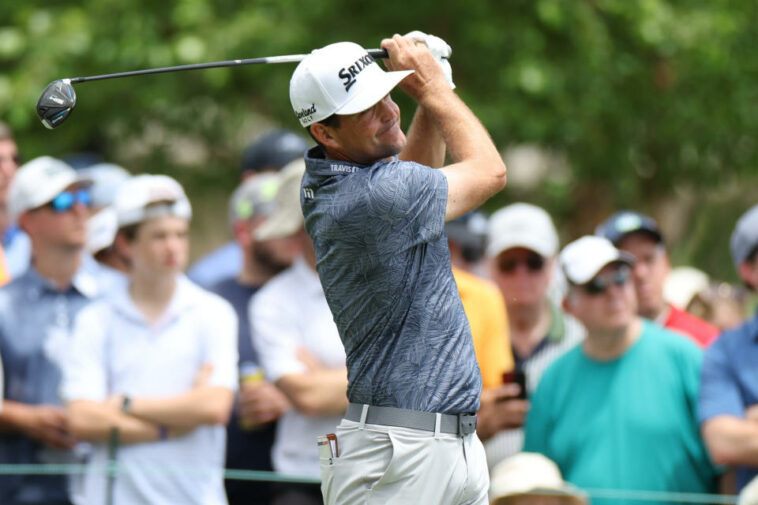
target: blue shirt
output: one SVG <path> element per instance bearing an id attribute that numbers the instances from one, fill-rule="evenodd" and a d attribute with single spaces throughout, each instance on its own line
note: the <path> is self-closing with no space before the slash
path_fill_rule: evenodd
<path id="1" fill-rule="evenodd" d="M 715 472 L 699 433 L 696 410 L 702 352 L 693 342 L 644 319 L 641 333 L 636 342 L 619 358 L 608 361 L 599 361 L 587 356 L 580 345 L 557 360 L 546 370 L 533 397 L 526 425 L 525 451 L 542 453 L 557 463 L 565 480 L 582 488 L 706 493 L 714 491 Z M 634 501 L 593 499 L 593 504 L 612 503 L 638 503 Z"/>
<path id="2" fill-rule="evenodd" d="M 743 418 L 747 407 L 758 404 L 758 314 L 753 319 L 734 329 L 725 332 L 706 349 L 701 376 L 701 387 L 699 397 L 699 420 L 701 424 L 716 416 L 725 415 Z M 758 474 L 758 468 L 737 467 L 738 488 L 742 489 L 750 480 Z"/>
<path id="3" fill-rule="evenodd" d="M 443 413 L 473 412 L 478 410 L 481 380 L 468 324 L 452 273 L 444 225 L 447 200 L 447 180 L 442 172 L 416 163 L 396 160 L 377 162 L 370 166 L 323 159 L 320 147 L 306 153 L 306 171 L 302 184 L 301 202 L 307 230 L 315 245 L 318 272 L 330 308 L 345 348 L 349 380 L 348 397 L 351 402 Z"/>
<path id="4" fill-rule="evenodd" d="M 207 288 L 225 279 L 236 276 L 241 271 L 243 263 L 241 246 L 235 241 L 230 241 L 199 259 L 191 266 L 187 272 L 187 276 L 194 282 L 203 287 Z"/>
<path id="5" fill-rule="evenodd" d="M 71 333 L 75 316 L 98 292 L 98 280 L 82 267 L 67 290 L 61 292 L 49 281 L 39 275 L 32 265 L 24 274 L 0 289 L 0 353 L 4 360 L 5 399 L 32 405 L 44 404 L 62 406 L 60 394 L 61 370 L 60 365 L 71 342 Z M 7 504 L 36 503 L 56 503 L 67 499 L 67 482 L 63 476 L 19 476 L 0 476 L 0 503 Z M 71 462 L 71 452 L 51 449 L 19 433 L 0 434 L 0 463 L 50 463 Z"/>

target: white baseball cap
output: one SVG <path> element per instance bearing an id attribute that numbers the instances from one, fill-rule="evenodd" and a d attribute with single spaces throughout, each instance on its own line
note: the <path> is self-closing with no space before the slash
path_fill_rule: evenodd
<path id="1" fill-rule="evenodd" d="M 567 502 L 578 505 L 583 505 L 587 503 L 586 497 L 581 491 L 570 484 L 564 482 L 558 467 L 553 461 L 538 453 L 523 452 L 510 457 L 500 462 L 493 468 L 491 477 L 490 492 L 491 505 L 506 505 L 513 497 L 526 494 L 535 495 L 560 496 Z"/>
<path id="2" fill-rule="evenodd" d="M 495 257 L 505 250 L 517 247 L 522 247 L 534 251 L 546 258 L 554 256 L 558 252 L 559 241 L 557 232 L 551 218 L 547 212 L 541 208 L 527 203 L 515 203 L 496 211 L 489 219 L 487 253 L 488 257 Z"/>
<path id="3" fill-rule="evenodd" d="M 305 171 L 305 161 L 301 158 L 293 161 L 284 167 L 278 175 L 280 179 L 279 186 L 273 204 L 273 209 L 269 216 L 255 231 L 255 238 L 262 241 L 289 236 L 300 230 L 304 223 L 304 219 L 300 203 L 301 180 Z"/>
<path id="4" fill-rule="evenodd" d="M 180 184 L 174 179 L 165 175 L 156 175 L 144 174 L 133 177 L 120 186 L 114 201 L 114 207 L 116 214 L 119 228 L 130 225 L 139 223 L 158 216 L 171 215 L 187 219 L 191 219 L 192 213 L 190 203 Z"/>
<path id="5" fill-rule="evenodd" d="M 403 78 L 414 72 L 413 70 L 385 72 L 367 51 L 359 45 L 351 42 L 338 42 L 315 50 L 300 62 L 293 73 L 290 82 L 290 98 L 293 109 L 302 126 L 306 127 L 334 114 L 347 115 L 361 112 L 373 106 L 391 91 Z"/>
<path id="6" fill-rule="evenodd" d="M 76 171 L 82 177 L 86 177 L 92 181 L 91 194 L 92 192 L 92 203 L 95 208 L 102 208 L 112 205 L 114 199 L 119 186 L 131 177 L 131 174 L 122 167 L 118 165 L 110 163 L 98 163 Z"/>
<path id="7" fill-rule="evenodd" d="M 43 156 L 31 160 L 20 167 L 10 182 L 8 197 L 8 209 L 10 221 L 15 223 L 20 215 L 29 210 L 34 209 L 50 202 L 70 185 L 79 182 L 89 182 L 87 178 L 79 177 L 75 170 L 66 163 L 58 159 L 48 156 Z"/>
<path id="8" fill-rule="evenodd" d="M 87 223 L 87 235 L 86 250 L 93 255 L 104 249 L 106 249 L 112 245 L 118 229 L 118 222 L 116 213 L 114 209 L 110 207 L 106 207 L 90 217 Z"/>
<path id="9" fill-rule="evenodd" d="M 618 249 L 607 239 L 602 237 L 586 235 L 566 245 L 560 254 L 560 263 L 567 278 L 572 284 L 581 285 L 593 279 L 606 265 L 616 262 L 623 262 L 633 266 L 635 260 L 634 256 Z"/>

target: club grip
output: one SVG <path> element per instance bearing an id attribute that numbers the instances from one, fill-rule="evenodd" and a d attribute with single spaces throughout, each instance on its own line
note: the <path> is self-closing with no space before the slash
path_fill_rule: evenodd
<path id="1" fill-rule="evenodd" d="M 383 59 L 388 58 L 388 54 L 386 50 L 387 49 L 371 49 L 367 51 L 374 59 Z"/>

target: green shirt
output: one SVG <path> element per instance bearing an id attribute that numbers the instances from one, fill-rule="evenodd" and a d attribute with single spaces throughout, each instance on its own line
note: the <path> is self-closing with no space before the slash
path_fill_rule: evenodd
<path id="1" fill-rule="evenodd" d="M 558 464 L 566 480 L 584 489 L 609 489 L 707 493 L 713 491 L 715 473 L 699 434 L 696 416 L 697 400 L 702 351 L 692 342 L 643 319 L 642 331 L 637 341 L 619 358 L 611 361 L 599 361 L 589 358 L 578 345 L 547 369 L 534 395 L 526 426 L 525 451 L 542 453 Z M 632 501 L 613 500 L 614 504 Z"/>

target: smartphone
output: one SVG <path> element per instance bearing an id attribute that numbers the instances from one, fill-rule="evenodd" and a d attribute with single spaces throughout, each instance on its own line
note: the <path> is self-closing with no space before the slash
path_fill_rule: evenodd
<path id="1" fill-rule="evenodd" d="M 503 384 L 514 383 L 518 384 L 520 387 L 520 392 L 517 398 L 520 399 L 527 399 L 526 381 L 526 373 L 522 370 L 514 370 L 512 371 L 503 373 Z"/>

